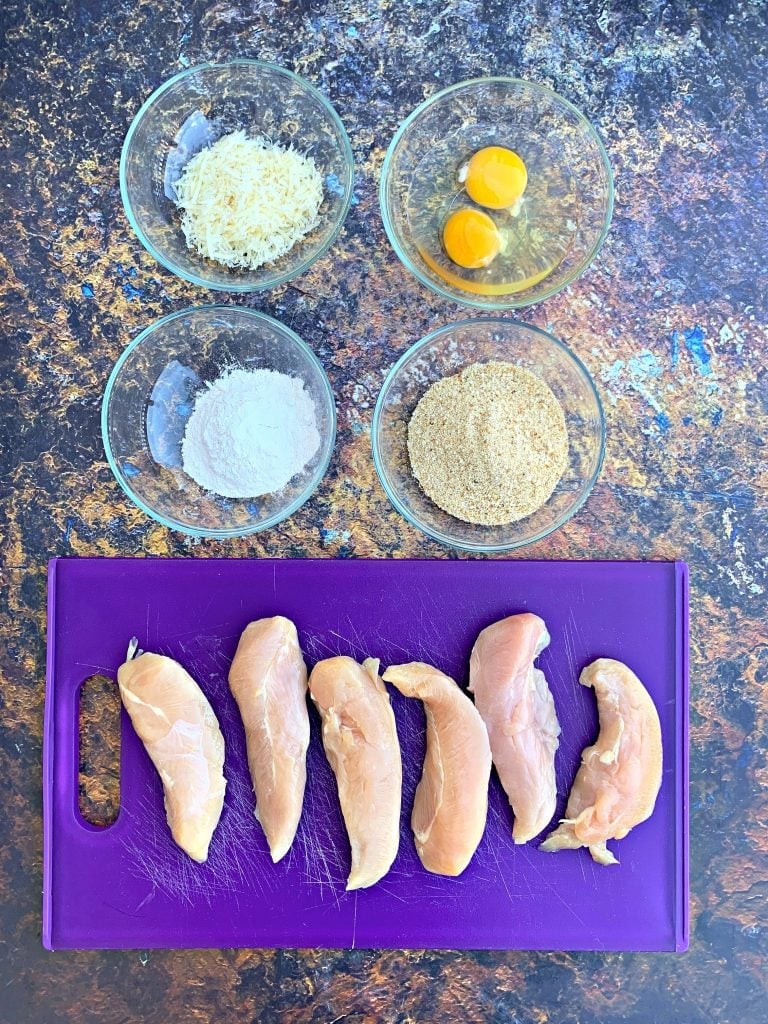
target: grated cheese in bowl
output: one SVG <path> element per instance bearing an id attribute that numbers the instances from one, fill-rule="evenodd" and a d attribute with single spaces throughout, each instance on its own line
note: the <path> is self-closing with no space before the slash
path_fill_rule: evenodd
<path id="1" fill-rule="evenodd" d="M 312 158 L 270 142 L 260 137 L 250 138 L 241 130 L 222 137 L 190 159 L 175 186 L 176 203 L 181 211 L 181 226 L 188 245 L 204 257 L 233 268 L 254 270 L 283 256 L 318 224 L 318 213 L 323 197 L 322 178 Z"/>

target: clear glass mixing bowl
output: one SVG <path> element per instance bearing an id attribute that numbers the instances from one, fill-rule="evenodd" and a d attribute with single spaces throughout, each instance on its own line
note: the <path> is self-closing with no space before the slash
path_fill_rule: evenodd
<path id="1" fill-rule="evenodd" d="M 520 308 L 550 296 L 578 278 L 593 261 L 607 233 L 613 210 L 613 180 L 607 153 L 593 126 L 572 104 L 546 87 L 513 78 L 484 78 L 459 83 L 432 96 L 409 115 L 392 140 L 381 172 L 380 201 L 385 230 L 400 260 L 426 286 L 452 301 L 488 310 Z M 528 183 L 517 212 L 486 211 L 503 231 L 506 251 L 483 270 L 465 270 L 450 261 L 441 247 L 442 229 L 447 217 L 458 208 L 474 206 L 459 179 L 460 169 L 475 152 L 491 145 L 516 151 L 527 165 Z"/>
<path id="2" fill-rule="evenodd" d="M 350 205 L 354 178 L 354 162 L 350 144 L 342 123 L 328 100 L 314 87 L 285 68 L 254 60 L 237 60 L 223 65 L 209 64 L 184 70 L 159 87 L 142 106 L 130 127 L 121 153 L 120 186 L 124 207 L 133 230 L 152 256 L 174 273 L 199 286 L 235 292 L 251 292 L 270 288 L 302 274 L 328 249 L 340 231 Z M 324 180 L 324 196 L 317 226 L 280 259 L 255 270 L 234 270 L 205 259 L 187 246 L 180 224 L 180 214 L 173 200 L 173 187 L 188 160 L 216 138 L 240 129 L 284 146 L 293 145 L 298 151 L 313 158 Z"/>
<path id="3" fill-rule="evenodd" d="M 511 319 L 479 318 L 446 325 L 429 334 L 407 350 L 389 372 L 377 400 L 372 425 L 372 444 L 375 465 L 381 482 L 391 502 L 409 522 L 439 542 L 475 552 L 494 552 L 517 548 L 542 539 L 571 518 L 585 502 L 599 474 L 604 457 L 605 431 L 603 409 L 592 378 L 580 360 L 562 343 L 547 332 Z M 422 490 L 411 471 L 407 447 L 408 422 L 417 404 L 430 385 L 477 362 L 511 362 L 536 374 L 548 384 L 563 408 L 569 436 L 569 464 L 549 500 L 537 511 L 523 519 L 503 526 L 481 526 L 463 522 L 438 508 Z"/>
<path id="4" fill-rule="evenodd" d="M 123 351 L 109 378 L 102 405 L 102 436 L 109 465 L 122 489 L 142 511 L 169 528 L 200 537 L 226 538 L 245 535 L 272 527 L 293 513 L 313 494 L 327 469 L 335 442 L 336 416 L 332 391 L 324 370 L 313 352 L 293 331 L 262 313 L 239 307 L 215 305 L 187 309 L 167 316 L 148 327 Z M 233 365 L 247 369 L 270 369 L 302 379 L 313 400 L 321 445 L 309 464 L 279 492 L 248 499 L 223 498 L 204 490 L 182 471 L 181 442 L 198 392 Z"/>

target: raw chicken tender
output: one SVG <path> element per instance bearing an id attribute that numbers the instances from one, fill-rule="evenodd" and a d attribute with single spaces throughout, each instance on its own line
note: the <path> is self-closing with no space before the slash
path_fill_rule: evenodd
<path id="1" fill-rule="evenodd" d="M 349 657 L 338 656 L 316 663 L 309 679 L 310 694 L 322 718 L 322 734 L 325 751 L 336 778 L 341 807 L 351 846 L 351 869 L 346 888 L 352 890 L 371 886 L 388 872 L 398 851 L 402 780 L 401 757 L 394 716 L 386 689 L 378 675 L 379 661 L 368 658 L 362 666 Z"/>
<path id="2" fill-rule="evenodd" d="M 238 705 L 245 729 L 249 768 L 256 799 L 255 814 L 265 832 L 273 862 L 279 861 L 287 852 L 293 842 L 301 815 L 306 781 L 306 755 L 311 735 L 307 705 L 307 673 L 294 624 L 287 618 L 277 616 L 254 621 L 248 625 L 242 635 L 229 673 L 229 686 Z"/>
<path id="3" fill-rule="evenodd" d="M 121 698 L 134 726 L 162 780 L 167 818 L 174 840 L 191 858 L 201 863 L 207 859 L 209 845 L 222 811 L 226 781 L 223 773 L 224 741 L 214 712 L 199 686 L 177 662 L 165 656 L 137 651 L 138 641 L 134 638 L 130 643 L 126 662 L 118 670 L 118 682 Z"/>
<path id="4" fill-rule="evenodd" d="M 587 846 L 594 860 L 602 864 L 619 863 L 606 846 L 607 839 L 623 839 L 633 827 L 651 816 L 660 787 L 662 775 L 662 747 L 659 717 L 652 699 L 636 675 L 624 663 L 604 657 L 587 666 L 580 675 L 580 683 L 595 690 L 600 721 L 600 731 L 596 743 L 583 751 L 581 764 L 570 793 L 565 817 L 557 828 L 539 848 L 547 853 Z"/>
<path id="5" fill-rule="evenodd" d="M 470 690 L 474 695 L 475 703 L 488 731 L 493 761 L 514 813 L 513 838 L 516 845 L 528 842 L 545 828 L 556 811 L 555 753 L 559 745 L 560 729 L 552 696 L 543 673 L 532 666 L 534 660 L 549 643 L 550 638 L 543 620 L 534 614 L 524 613 L 505 618 L 487 627 L 479 635 L 470 656 Z"/>
<path id="6" fill-rule="evenodd" d="M 463 872 L 475 852 L 484 832 L 487 815 L 491 754 L 486 728 L 477 710 L 467 696 L 451 678 L 427 664 L 416 662 L 388 668 L 382 679 L 392 684 L 405 696 L 418 698 L 424 702 L 427 726 L 426 751 L 422 777 L 417 787 L 411 821 L 419 857 L 427 871 L 455 877 Z"/>

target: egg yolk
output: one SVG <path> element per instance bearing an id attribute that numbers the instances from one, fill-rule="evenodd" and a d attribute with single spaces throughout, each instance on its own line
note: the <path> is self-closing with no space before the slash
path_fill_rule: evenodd
<path id="1" fill-rule="evenodd" d="M 468 269 L 475 269 L 488 266 L 499 253 L 501 249 L 501 237 L 497 228 L 492 219 L 486 214 L 478 210 L 466 208 L 452 213 L 445 224 L 443 231 L 443 245 L 448 256 L 455 264 Z"/>
<path id="2" fill-rule="evenodd" d="M 527 171 L 523 160 L 514 152 L 503 147 L 491 146 L 477 151 L 462 169 L 459 176 L 465 187 L 470 198 L 479 205 L 492 209 L 499 210 L 511 207 L 523 196 L 527 183 Z"/>

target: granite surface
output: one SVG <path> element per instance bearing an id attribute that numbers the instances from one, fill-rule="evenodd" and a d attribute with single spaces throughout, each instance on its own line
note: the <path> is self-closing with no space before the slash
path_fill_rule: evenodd
<path id="1" fill-rule="evenodd" d="M 765 313 L 768 24 L 761 0 L 703 3 L 564 0 L 514 3 L 469 0 L 292 2 L 143 0 L 7 1 L 2 8 L 3 265 L 0 277 L 5 333 L 0 359 L 0 457 L 2 585 L 0 675 L 0 1022 L 26 1022 L 432 1022 L 756 1024 L 765 1019 L 768 954 L 768 661 L 766 657 L 768 354 Z M 576 284 L 522 315 L 566 340 L 584 360 L 601 387 L 608 418 L 608 452 L 603 474 L 583 511 L 558 533 L 525 552 L 533 558 L 684 558 L 692 567 L 691 951 L 680 956 L 515 953 L 194 951 L 49 954 L 40 949 L 41 827 L 40 769 L 45 647 L 45 564 L 50 555 L 453 557 L 416 532 L 390 507 L 375 477 L 368 445 L 372 406 L 388 366 L 412 341 L 463 311 L 427 293 L 400 265 L 386 241 L 377 206 L 377 178 L 391 134 L 413 106 L 445 84 L 492 72 L 518 75 L 552 86 L 583 109 L 600 129 L 616 173 L 617 199 L 613 228 L 596 263 Z M 147 520 L 121 493 L 104 459 L 99 430 L 100 400 L 108 373 L 126 342 L 158 316 L 213 298 L 260 308 L 287 322 L 313 346 L 328 371 L 339 405 L 339 437 L 332 468 L 315 497 L 290 520 L 263 536 L 231 543 L 192 542 Z M 307 275 L 271 293 L 243 300 L 205 293 L 171 276 L 143 251 L 123 215 L 116 181 L 120 148 L 130 120 L 152 89 L 184 66 L 238 54 L 279 61 L 317 84 L 333 101 L 349 130 L 359 170 L 354 203 L 339 242 Z"/>

